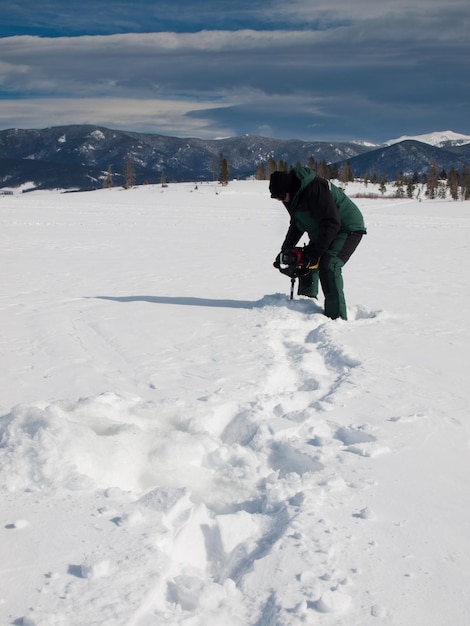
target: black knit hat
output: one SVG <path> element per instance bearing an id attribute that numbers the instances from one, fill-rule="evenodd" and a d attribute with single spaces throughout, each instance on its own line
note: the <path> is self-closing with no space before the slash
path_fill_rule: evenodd
<path id="1" fill-rule="evenodd" d="M 291 191 L 292 183 L 292 179 L 289 173 L 281 171 L 276 171 L 271 174 L 270 179 L 270 183 L 269 188 L 272 198 L 284 200 L 287 194 Z"/>

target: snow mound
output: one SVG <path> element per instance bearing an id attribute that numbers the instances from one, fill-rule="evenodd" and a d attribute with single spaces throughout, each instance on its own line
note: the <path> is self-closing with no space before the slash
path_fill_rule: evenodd
<path id="1" fill-rule="evenodd" d="M 181 419 L 180 411 L 146 402 L 134 397 L 125 397 L 109 392 L 94 398 L 84 398 L 77 401 L 56 402 L 46 406 L 36 404 L 16 406 L 0 423 L 0 435 L 2 442 L 0 458 L 5 475 L 7 488 L 11 490 L 28 489 L 36 490 L 65 488 L 70 490 L 114 487 L 139 493 L 150 489 L 156 485 L 194 485 L 206 479 L 201 461 L 204 456 L 216 448 L 209 433 L 191 431 L 191 424 Z"/>

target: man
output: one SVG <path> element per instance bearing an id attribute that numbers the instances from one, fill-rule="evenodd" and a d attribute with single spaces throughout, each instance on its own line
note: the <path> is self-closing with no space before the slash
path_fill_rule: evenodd
<path id="1" fill-rule="evenodd" d="M 343 288 L 342 268 L 355 250 L 366 231 L 362 214 L 353 201 L 340 189 L 325 179 L 320 177 L 310 167 L 302 166 L 293 169 L 289 172 L 276 171 L 271 175 L 269 189 L 272 197 L 283 202 L 290 215 L 290 225 L 280 252 L 273 265 L 279 269 L 282 254 L 295 247 L 306 232 L 310 243 L 304 248 L 302 261 L 309 270 L 299 278 L 298 294 L 316 298 L 318 294 L 318 278 L 325 298 L 325 315 L 333 319 L 340 318 L 347 320 L 347 311 Z"/>

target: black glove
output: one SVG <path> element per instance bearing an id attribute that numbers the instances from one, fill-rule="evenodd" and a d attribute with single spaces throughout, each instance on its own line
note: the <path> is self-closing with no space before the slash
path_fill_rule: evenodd
<path id="1" fill-rule="evenodd" d="M 316 248 L 315 244 L 311 243 L 304 247 L 303 252 L 303 258 L 307 269 L 314 269 L 318 268 L 319 263 L 320 259 L 318 254 Z"/>
<path id="2" fill-rule="evenodd" d="M 296 276 L 296 267 L 295 258 L 290 254 L 290 250 L 282 250 L 276 257 L 273 263 L 274 268 L 278 269 L 282 273 L 290 277 Z"/>
<path id="3" fill-rule="evenodd" d="M 295 251 L 301 249 L 289 248 L 287 249 L 283 249 L 276 257 L 274 263 L 273 261 L 273 266 L 277 269 L 279 269 L 281 264 L 284 265 L 297 265 L 301 263 L 301 256 Z"/>

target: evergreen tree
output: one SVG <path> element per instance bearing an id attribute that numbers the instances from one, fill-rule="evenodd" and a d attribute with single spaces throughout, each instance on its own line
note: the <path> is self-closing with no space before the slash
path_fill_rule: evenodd
<path id="1" fill-rule="evenodd" d="M 437 167 L 434 161 L 427 174 L 426 181 L 426 196 L 430 198 L 430 199 L 434 199 L 436 196 L 438 185 L 438 180 L 439 180 Z"/>
<path id="2" fill-rule="evenodd" d="M 127 158 L 124 165 L 124 188 L 127 189 L 131 188 L 135 183 L 135 169 L 133 163 Z"/>
<path id="3" fill-rule="evenodd" d="M 345 183 L 352 182 L 354 179 L 354 175 L 349 161 L 348 161 L 342 165 L 339 172 L 338 178 L 341 182 Z"/>
<path id="4" fill-rule="evenodd" d="M 449 172 L 447 179 L 447 185 L 449 189 L 449 192 L 453 200 L 457 200 L 459 195 L 459 175 L 453 166 Z"/>
<path id="5" fill-rule="evenodd" d="M 272 173 L 277 170 L 277 165 L 275 160 L 273 156 L 271 154 L 268 159 L 268 161 L 266 171 L 267 179 L 269 179 Z"/>
<path id="6" fill-rule="evenodd" d="M 439 179 L 438 183 L 437 192 L 437 197 L 441 199 L 445 199 L 447 194 L 447 187 L 444 181 Z"/>
<path id="7" fill-rule="evenodd" d="M 308 166 L 316 172 L 318 168 L 318 165 L 316 161 L 312 155 L 311 155 L 308 160 Z"/>
<path id="8" fill-rule="evenodd" d="M 219 183 L 225 186 L 229 184 L 230 176 L 229 165 L 227 159 L 220 153 L 219 168 Z"/>
<path id="9" fill-rule="evenodd" d="M 257 167 L 255 173 L 255 179 L 258 180 L 267 180 L 265 163 L 259 163 Z"/>
<path id="10" fill-rule="evenodd" d="M 318 164 L 318 169 L 317 174 L 322 177 L 327 179 L 331 179 L 332 177 L 332 173 L 331 169 L 327 163 L 326 160 L 322 159 Z"/>
<path id="11" fill-rule="evenodd" d="M 400 172 L 397 176 L 395 183 L 396 193 L 396 194 L 399 198 L 403 198 L 405 194 L 404 189 L 404 176 L 402 172 Z"/>
<path id="12" fill-rule="evenodd" d="M 105 188 L 111 188 L 113 185 L 113 176 L 112 167 L 113 166 L 109 165 L 107 171 L 106 177 L 104 181 L 103 186 Z"/>
<path id="13" fill-rule="evenodd" d="M 470 199 L 470 170 L 466 163 L 463 165 L 461 176 L 462 200 L 466 200 Z"/>
<path id="14" fill-rule="evenodd" d="M 387 179 L 386 175 L 383 175 L 380 180 L 379 183 L 379 191 L 381 192 L 382 196 L 386 193 L 387 189 L 386 186 Z"/>
<path id="15" fill-rule="evenodd" d="M 412 198 L 413 198 L 415 190 L 415 185 L 412 178 L 408 177 L 407 180 L 407 185 L 406 189 L 407 193 L 407 197 L 411 199 Z"/>

